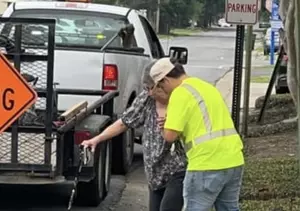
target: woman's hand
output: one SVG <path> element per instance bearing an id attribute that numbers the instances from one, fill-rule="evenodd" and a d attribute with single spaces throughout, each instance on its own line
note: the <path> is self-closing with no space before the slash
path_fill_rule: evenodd
<path id="1" fill-rule="evenodd" d="M 95 139 L 93 137 L 92 139 L 86 140 L 81 143 L 81 145 L 85 148 L 90 148 L 92 152 L 95 152 L 96 147 L 99 142 Z"/>

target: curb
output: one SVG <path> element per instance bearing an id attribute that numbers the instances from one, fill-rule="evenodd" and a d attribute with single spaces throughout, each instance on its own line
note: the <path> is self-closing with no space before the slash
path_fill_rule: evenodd
<path id="1" fill-rule="evenodd" d="M 235 67 L 231 67 L 226 71 L 225 72 L 221 77 L 216 80 L 215 80 L 213 84 L 214 84 L 215 87 L 217 84 L 218 83 L 228 75 L 226 74 L 229 74 L 232 70 L 233 72 L 233 68 Z"/>
<path id="2" fill-rule="evenodd" d="M 261 125 L 274 124 L 284 120 L 292 118 L 296 116 L 297 114 L 296 109 L 294 108 L 284 108 L 280 109 L 276 108 L 272 108 L 265 111 L 263 120 Z M 259 124 L 258 121 L 257 123 L 260 112 L 260 109 L 250 108 L 249 111 L 248 121 L 248 125 L 251 126 L 251 127 Z M 243 109 L 241 109 L 240 120 L 241 120 L 241 124 L 243 124 Z"/>
<path id="3" fill-rule="evenodd" d="M 253 137 L 261 137 L 266 136 L 273 135 L 284 132 L 291 131 L 295 130 L 297 127 L 297 121 L 293 121 L 289 122 L 280 121 L 280 122 L 264 125 L 257 125 L 249 126 L 248 132 L 248 136 L 246 136 L 250 138 Z"/>

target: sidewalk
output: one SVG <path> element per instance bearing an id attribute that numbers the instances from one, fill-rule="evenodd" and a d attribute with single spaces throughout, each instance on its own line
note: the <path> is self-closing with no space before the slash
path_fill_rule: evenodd
<path id="1" fill-rule="evenodd" d="M 231 70 L 220 79 L 216 84 L 216 86 L 220 91 L 225 101 L 229 108 L 233 107 L 232 106 L 232 102 L 233 84 L 233 70 Z M 249 107 L 254 109 L 255 105 L 255 100 L 259 97 L 265 95 L 268 85 L 268 83 L 251 83 L 250 88 L 250 94 Z M 241 105 L 241 109 L 243 106 L 243 102 L 244 82 L 244 78 L 243 76 L 242 85 L 242 90 Z M 274 93 L 274 90 L 271 92 Z"/>

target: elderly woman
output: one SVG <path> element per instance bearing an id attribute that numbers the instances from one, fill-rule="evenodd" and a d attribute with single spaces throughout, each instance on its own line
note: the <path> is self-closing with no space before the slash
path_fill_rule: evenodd
<path id="1" fill-rule="evenodd" d="M 155 62 L 151 62 L 146 68 L 143 77 L 144 90 L 137 97 L 131 106 L 124 113 L 122 117 L 97 136 L 82 143 L 85 147 L 91 147 L 93 151 L 97 144 L 105 140 L 109 140 L 130 128 L 136 128 L 143 126 L 144 130 L 142 139 L 145 171 L 149 186 L 149 211 L 182 211 L 183 201 L 182 191 L 186 167 L 186 159 L 184 150 L 179 140 L 172 144 L 165 142 L 163 138 L 161 129 L 163 125 L 166 112 L 166 108 L 168 101 L 168 97 L 165 92 L 157 88 L 153 91 L 154 83 L 149 74 L 151 68 Z"/>

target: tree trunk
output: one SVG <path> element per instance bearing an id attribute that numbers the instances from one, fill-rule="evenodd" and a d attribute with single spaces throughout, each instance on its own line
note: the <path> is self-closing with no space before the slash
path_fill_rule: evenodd
<path id="1" fill-rule="evenodd" d="M 297 88 L 298 80 L 297 82 L 296 63 L 296 59 L 295 38 L 295 0 L 291 0 L 290 3 L 287 14 L 285 22 L 287 47 L 288 63 L 287 77 L 287 81 L 290 91 L 292 97 L 295 103 L 296 106 L 297 104 Z"/>

